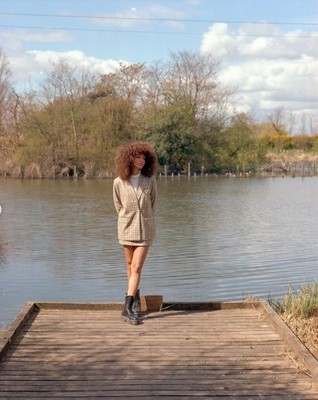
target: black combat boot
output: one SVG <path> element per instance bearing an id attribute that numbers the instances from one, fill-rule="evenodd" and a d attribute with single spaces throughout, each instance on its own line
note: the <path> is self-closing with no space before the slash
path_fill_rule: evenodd
<path id="1" fill-rule="evenodd" d="M 140 294 L 140 290 L 138 289 L 133 299 L 132 312 L 133 310 L 134 315 L 138 318 L 142 317 L 141 316 L 141 305 Z"/>
<path id="2" fill-rule="evenodd" d="M 140 322 L 138 318 L 139 317 L 136 317 L 132 310 L 132 307 L 134 299 L 133 296 L 127 296 L 125 297 L 125 301 L 124 310 L 123 308 L 121 319 L 124 321 L 134 325 L 138 325 Z"/>

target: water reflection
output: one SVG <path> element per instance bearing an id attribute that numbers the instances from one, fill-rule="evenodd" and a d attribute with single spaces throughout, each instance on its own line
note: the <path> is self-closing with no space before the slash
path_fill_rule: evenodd
<path id="1" fill-rule="evenodd" d="M 314 218 L 318 210 L 318 178 L 294 179 L 242 179 L 200 177 L 195 178 L 158 178 L 159 197 L 157 218 L 158 236 L 149 254 L 144 270 L 142 291 L 162 294 L 166 300 L 177 301 L 222 300 L 241 299 L 248 295 L 266 298 L 269 293 L 277 295 L 285 293 L 288 286 L 311 281 L 317 277 L 318 254 L 316 250 L 318 229 Z M 112 200 L 112 181 L 36 181 L 0 180 L 1 202 L 5 201 L 7 207 L 0 217 L 0 322 L 11 320 L 27 300 L 63 301 L 121 301 L 126 288 L 123 252 L 117 242 L 116 231 L 116 218 Z"/>
<path id="2" fill-rule="evenodd" d="M 8 243 L 4 242 L 0 236 L 0 266 L 3 266 L 6 262 L 6 254 L 8 247 Z"/>

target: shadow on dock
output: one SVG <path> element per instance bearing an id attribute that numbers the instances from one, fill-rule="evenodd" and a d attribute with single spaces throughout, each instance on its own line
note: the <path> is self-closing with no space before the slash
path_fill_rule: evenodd
<path id="1" fill-rule="evenodd" d="M 270 307 L 264 302 L 221 302 L 217 303 L 163 303 L 162 311 L 146 313 L 143 325 L 133 326 L 120 321 L 121 304 L 81 303 L 29 303 L 8 330 L 7 336 L 2 339 L 0 371 L 0 399 L 98 399 L 153 399 L 159 397 L 165 399 L 260 399 L 318 399 L 318 362 L 288 329 Z"/>

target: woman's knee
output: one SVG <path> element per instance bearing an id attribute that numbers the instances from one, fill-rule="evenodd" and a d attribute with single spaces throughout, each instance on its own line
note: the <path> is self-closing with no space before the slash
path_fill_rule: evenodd
<path id="1" fill-rule="evenodd" d="M 143 265 L 134 263 L 132 263 L 131 265 L 131 269 L 130 267 L 132 273 L 139 275 L 141 274 L 142 269 Z"/>

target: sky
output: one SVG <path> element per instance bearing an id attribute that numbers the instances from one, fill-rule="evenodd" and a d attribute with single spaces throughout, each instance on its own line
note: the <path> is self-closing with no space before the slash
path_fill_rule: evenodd
<path id="1" fill-rule="evenodd" d="M 171 54 L 181 51 L 197 52 L 201 54 L 211 54 L 220 65 L 219 81 L 224 85 L 236 89 L 236 111 L 250 112 L 260 121 L 278 110 L 284 110 L 285 118 L 296 118 L 304 133 L 318 133 L 318 0 L 103 0 L 0 0 L 0 48 L 8 59 L 14 84 L 20 91 L 39 81 L 61 58 L 73 65 L 99 73 L 113 72 L 120 61 L 126 63 L 144 63 L 149 66 L 158 61 L 168 60 Z"/>

